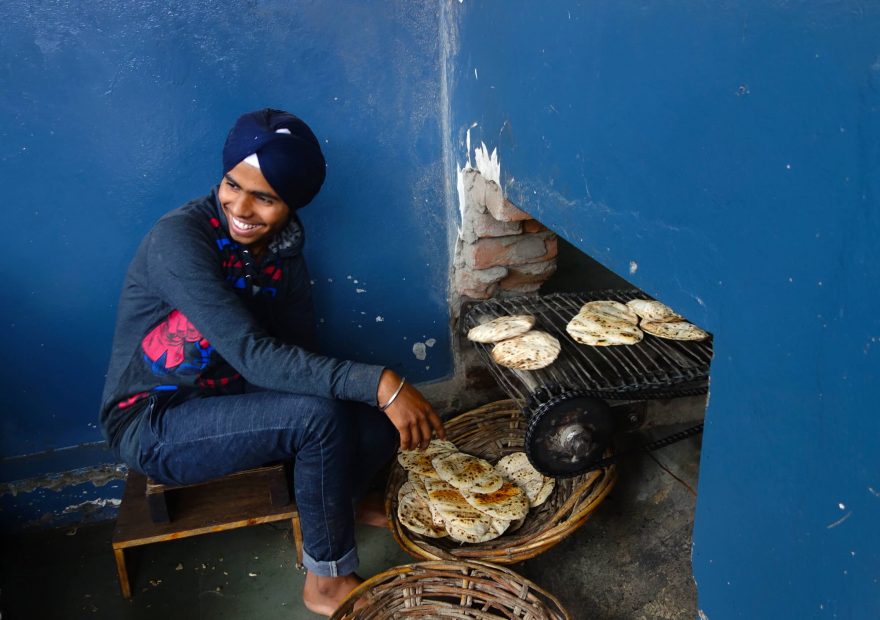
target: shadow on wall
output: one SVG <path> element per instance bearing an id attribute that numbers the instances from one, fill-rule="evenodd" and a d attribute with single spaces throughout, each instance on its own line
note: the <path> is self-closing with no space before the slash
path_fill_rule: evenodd
<path id="1" fill-rule="evenodd" d="M 582 292 L 609 289 L 633 289 L 637 287 L 590 257 L 561 237 L 557 237 L 558 241 L 558 254 L 556 258 L 556 271 L 552 277 L 541 286 L 541 295 L 564 292 Z"/>

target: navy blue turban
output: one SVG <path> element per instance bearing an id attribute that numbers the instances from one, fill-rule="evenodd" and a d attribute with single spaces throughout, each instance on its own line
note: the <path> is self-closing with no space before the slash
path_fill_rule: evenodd
<path id="1" fill-rule="evenodd" d="M 256 154 L 261 172 L 271 187 L 292 210 L 305 206 L 317 195 L 324 181 L 326 173 L 325 161 L 317 139 L 309 127 L 298 117 L 283 111 L 268 108 L 242 115 L 229 132 L 223 150 L 223 175 L 251 155 Z"/>

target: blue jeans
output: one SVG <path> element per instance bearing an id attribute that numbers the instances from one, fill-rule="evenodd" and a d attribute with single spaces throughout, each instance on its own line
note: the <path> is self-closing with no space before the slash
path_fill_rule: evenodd
<path id="1" fill-rule="evenodd" d="M 360 403 L 270 391 L 256 391 L 239 395 L 196 398 L 144 416 L 130 429 L 136 440 L 129 442 L 138 453 L 121 456 L 132 466 L 160 483 L 183 484 L 195 483 L 278 460 L 294 459 L 294 494 L 302 526 L 305 565 L 311 572 L 323 576 L 347 575 L 355 571 L 359 563 L 354 538 L 354 502 L 364 495 L 372 478 L 392 457 L 398 445 L 398 432 L 385 415 L 376 408 Z"/>

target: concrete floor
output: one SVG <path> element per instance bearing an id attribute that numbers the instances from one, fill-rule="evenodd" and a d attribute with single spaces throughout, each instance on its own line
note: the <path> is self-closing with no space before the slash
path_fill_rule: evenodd
<path id="1" fill-rule="evenodd" d="M 134 598 L 127 602 L 120 595 L 110 542 L 112 522 L 70 530 L 55 530 L 2 539 L 0 570 L 0 611 L 2 620 L 105 619 L 315 619 L 299 602 L 304 575 L 296 570 L 289 527 L 271 524 L 146 546 L 134 552 L 131 559 Z M 619 483 L 587 523 L 563 543 L 513 569 L 557 595 L 575 620 L 680 619 L 696 617 L 695 588 L 689 564 L 695 497 L 686 485 L 696 489 L 699 455 L 699 437 L 655 452 L 656 458 L 682 480 L 678 481 L 645 454 L 621 464 Z M 411 560 L 384 529 L 361 527 L 358 531 L 362 575 L 369 576 Z M 653 430 L 657 437 L 666 431 Z"/>

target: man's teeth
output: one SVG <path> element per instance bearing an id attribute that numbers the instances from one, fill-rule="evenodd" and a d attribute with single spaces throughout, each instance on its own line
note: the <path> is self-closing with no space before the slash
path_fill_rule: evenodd
<path id="1" fill-rule="evenodd" d="M 236 227 L 244 230 L 248 230 L 252 229 L 257 228 L 257 225 L 248 224 L 232 216 L 233 223 L 237 226 Z"/>

